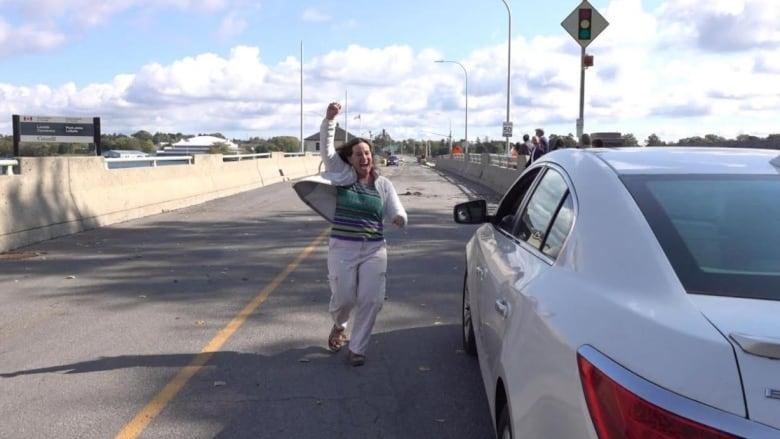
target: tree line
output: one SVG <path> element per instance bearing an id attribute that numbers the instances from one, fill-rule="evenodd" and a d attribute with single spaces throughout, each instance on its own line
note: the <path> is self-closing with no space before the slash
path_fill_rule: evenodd
<path id="1" fill-rule="evenodd" d="M 780 149 L 780 134 L 772 134 L 764 138 L 743 134 L 731 139 L 712 134 L 683 138 L 676 141 L 664 141 L 655 134 L 651 134 L 643 143 L 647 146 L 714 146 Z M 134 150 L 153 153 L 162 146 L 172 144 L 184 139 L 195 137 L 197 135 L 178 133 L 151 133 L 142 129 L 131 135 L 119 134 L 101 134 L 101 145 L 103 150 Z M 450 139 L 428 140 L 410 139 L 402 140 L 394 140 L 390 134 L 384 130 L 372 139 L 376 152 L 381 153 L 391 149 L 399 153 L 419 156 L 429 154 L 433 156 L 450 154 Z M 240 153 L 300 152 L 300 139 L 293 136 L 277 136 L 268 138 L 254 137 L 245 140 L 239 139 L 230 139 L 233 143 L 238 144 Z M 47 156 L 81 154 L 94 154 L 94 145 L 61 143 L 23 143 L 19 149 L 22 156 Z M 487 137 L 479 138 L 468 146 L 471 153 L 481 153 L 502 154 L 506 153 L 506 143 L 504 139 L 492 140 Z M 549 143 L 553 146 L 557 139 L 561 139 L 565 147 L 576 147 L 578 143 L 575 136 L 570 133 L 566 135 L 550 134 Z M 13 136 L 0 136 L 0 156 L 13 156 Z M 640 146 L 637 138 L 630 132 L 622 135 L 624 146 Z M 210 153 L 227 153 L 225 144 L 213 147 Z M 221 132 L 197 134 L 207 135 L 228 140 Z M 463 146 L 464 140 L 460 139 L 452 142 L 452 146 Z"/>
<path id="2" fill-rule="evenodd" d="M 144 129 L 131 135 L 121 134 L 101 134 L 101 147 L 103 151 L 114 150 L 128 150 L 141 151 L 152 154 L 166 145 L 170 145 L 182 140 L 202 135 L 206 135 L 228 140 L 222 133 L 185 134 L 181 133 L 159 133 L 152 134 Z M 253 137 L 247 140 L 232 139 L 233 143 L 238 144 L 240 153 L 264 153 L 276 151 L 289 152 L 300 152 L 300 142 L 298 138 L 293 136 L 278 136 L 266 139 L 258 137 Z M 20 146 L 20 154 L 24 156 L 48 156 L 81 154 L 94 155 L 94 145 L 88 144 L 58 143 L 27 143 L 23 142 Z M 13 136 L 0 136 L 0 156 L 13 156 Z M 226 143 L 212 148 L 211 153 L 227 153 Z"/>

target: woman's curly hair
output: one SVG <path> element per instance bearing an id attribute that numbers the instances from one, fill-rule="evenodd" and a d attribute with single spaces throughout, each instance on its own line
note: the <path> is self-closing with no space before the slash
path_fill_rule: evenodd
<path id="1" fill-rule="evenodd" d="M 345 163 L 350 164 L 348 159 L 353 153 L 353 148 L 360 143 L 364 143 L 368 145 L 370 150 L 373 154 L 373 145 L 371 141 L 367 139 L 360 137 L 352 137 L 349 141 L 342 145 L 336 148 L 336 151 L 339 156 Z M 371 176 L 376 177 L 380 174 L 379 173 L 376 167 L 372 162 Z"/>

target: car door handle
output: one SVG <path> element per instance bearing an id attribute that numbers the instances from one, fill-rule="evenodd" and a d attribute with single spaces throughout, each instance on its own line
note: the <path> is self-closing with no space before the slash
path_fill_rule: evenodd
<path id="1" fill-rule="evenodd" d="M 502 318 L 507 318 L 509 314 L 510 310 L 510 306 L 506 300 L 504 299 L 500 299 L 495 302 L 495 310 L 501 314 Z"/>

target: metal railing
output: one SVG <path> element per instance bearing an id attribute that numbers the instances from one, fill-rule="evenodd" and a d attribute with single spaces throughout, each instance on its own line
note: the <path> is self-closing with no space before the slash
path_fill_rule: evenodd
<path id="1" fill-rule="evenodd" d="M 513 157 L 500 154 L 475 154 L 456 154 L 445 156 L 456 161 L 462 161 L 475 164 L 495 166 L 505 168 L 516 168 L 518 162 L 525 164 L 525 156 Z"/>
<path id="2" fill-rule="evenodd" d="M 265 159 L 271 158 L 271 153 L 256 153 L 254 154 L 233 154 L 223 155 L 223 162 L 232 161 L 250 160 Z"/>
<path id="3" fill-rule="evenodd" d="M 144 157 L 122 158 L 104 158 L 107 169 L 114 169 L 138 167 L 153 167 L 169 165 L 175 165 L 186 164 L 191 165 L 193 162 L 193 156 L 189 155 L 184 155 L 180 156 L 154 156 Z"/>
<path id="4" fill-rule="evenodd" d="M 319 152 L 313 152 L 309 151 L 307 152 L 286 153 L 285 152 L 284 157 L 297 157 L 316 156 L 320 156 Z"/>
<path id="5" fill-rule="evenodd" d="M 14 175 L 13 168 L 19 164 L 16 159 L 0 159 L 0 175 Z"/>
<path id="6" fill-rule="evenodd" d="M 193 165 L 194 155 L 181 155 L 177 156 L 169 155 L 164 155 L 160 156 L 131 157 L 115 158 L 103 157 L 107 169 L 118 169 L 140 167 L 152 167 L 176 165 Z M 248 160 L 271 159 L 272 153 L 268 153 L 242 154 L 228 154 L 222 156 L 223 162 Z M 19 165 L 18 159 L 6 159 L 0 158 L 0 175 L 14 175 L 13 168 Z M 319 156 L 318 153 L 307 152 L 303 153 L 285 153 L 283 157 L 296 157 Z"/>

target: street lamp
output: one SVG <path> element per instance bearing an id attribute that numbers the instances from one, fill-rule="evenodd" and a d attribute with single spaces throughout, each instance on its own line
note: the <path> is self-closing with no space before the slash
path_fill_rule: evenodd
<path id="1" fill-rule="evenodd" d="M 464 152 L 468 153 L 468 74 L 466 68 L 460 63 L 456 61 L 446 60 L 436 60 L 435 63 L 451 63 L 456 64 L 461 67 L 464 73 L 465 81 L 465 116 L 464 131 L 465 129 L 464 138 L 465 145 Z"/>
<path id="2" fill-rule="evenodd" d="M 506 0 L 502 0 L 507 9 L 508 17 L 508 47 L 507 80 L 507 88 L 506 111 L 506 122 L 510 124 L 510 98 L 511 90 L 510 86 L 511 70 L 511 12 L 510 7 Z M 509 155 L 510 153 L 510 138 L 508 135 L 506 138 L 506 154 Z"/>

